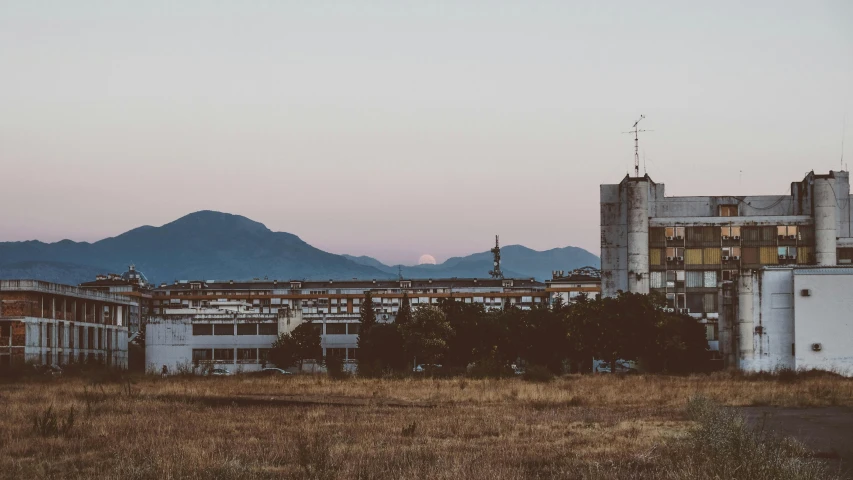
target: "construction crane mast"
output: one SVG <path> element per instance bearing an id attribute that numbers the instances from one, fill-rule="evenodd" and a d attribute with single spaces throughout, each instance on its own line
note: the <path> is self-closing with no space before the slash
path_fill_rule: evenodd
<path id="1" fill-rule="evenodd" d="M 639 177 L 639 152 L 638 133 L 655 131 L 653 130 L 644 130 L 638 129 L 638 124 L 646 117 L 642 114 L 640 117 L 634 124 L 631 131 L 622 133 L 634 133 L 635 147 L 634 163 L 635 177 Z"/>

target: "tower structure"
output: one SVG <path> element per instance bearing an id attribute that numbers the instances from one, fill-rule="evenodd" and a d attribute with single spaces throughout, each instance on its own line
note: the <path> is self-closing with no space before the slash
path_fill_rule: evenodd
<path id="1" fill-rule="evenodd" d="M 493 255 L 493 261 L 494 269 L 491 271 L 489 273 L 492 278 L 503 278 L 504 276 L 501 270 L 500 261 L 501 263 L 501 258 L 499 242 L 499 237 L 500 236 L 496 235 L 496 240 L 495 247 L 490 251 Z"/>

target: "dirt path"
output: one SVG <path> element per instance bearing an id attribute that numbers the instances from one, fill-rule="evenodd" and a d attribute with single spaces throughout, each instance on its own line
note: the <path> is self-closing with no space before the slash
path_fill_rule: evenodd
<path id="1" fill-rule="evenodd" d="M 853 479 L 853 408 L 843 407 L 801 408 L 747 407 L 743 411 L 748 421 L 754 426 L 767 429 L 796 439 L 815 452 L 815 456 L 825 459 L 834 471 L 840 471 L 845 478 Z"/>

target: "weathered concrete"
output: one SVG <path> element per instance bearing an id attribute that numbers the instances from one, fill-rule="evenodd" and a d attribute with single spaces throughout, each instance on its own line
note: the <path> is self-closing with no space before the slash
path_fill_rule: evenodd
<path id="1" fill-rule="evenodd" d="M 648 194 L 649 184 L 648 178 L 632 178 L 626 183 L 627 209 L 627 227 L 628 291 L 634 293 L 649 294 L 649 253 L 648 246 L 649 238 L 648 234 L 649 226 Z"/>

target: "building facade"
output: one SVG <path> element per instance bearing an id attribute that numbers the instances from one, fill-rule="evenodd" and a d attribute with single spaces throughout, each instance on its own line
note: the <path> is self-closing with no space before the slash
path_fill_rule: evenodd
<path id="1" fill-rule="evenodd" d="M 453 279 L 426 279 L 327 281 L 293 281 L 261 280 L 246 282 L 220 281 L 181 281 L 168 285 L 164 284 L 152 291 L 151 313 L 146 324 L 146 363 L 149 368 L 198 369 L 210 364 L 243 371 L 257 370 L 264 365 L 266 353 L 278 334 L 288 332 L 305 321 L 310 321 L 320 334 L 324 356 L 338 356 L 347 361 L 357 360 L 357 342 L 360 323 L 360 313 L 366 292 L 370 291 L 378 322 L 393 322 L 405 295 L 413 308 L 423 305 L 436 305 L 443 299 L 483 305 L 486 310 L 500 310 L 508 304 L 523 310 L 548 305 L 550 293 L 546 291 L 545 284 L 531 279 Z"/>
<path id="2" fill-rule="evenodd" d="M 729 282 L 721 286 L 722 295 L 728 302 L 720 317 L 720 351 L 727 366 L 753 372 L 770 372 L 782 369 L 795 370 L 817 369 L 834 371 L 847 376 L 853 376 L 853 267 L 834 266 L 794 267 L 773 266 L 741 271 L 736 282 Z"/>
<path id="3" fill-rule="evenodd" d="M 589 299 L 596 299 L 600 297 L 601 291 L 601 275 L 599 269 L 592 267 L 584 267 L 567 273 L 564 271 L 556 271 L 552 272 L 552 279 L 545 282 L 546 286 L 546 291 L 549 295 L 549 300 L 552 305 L 559 299 L 564 305 L 574 302 L 581 296 L 585 296 Z"/>
<path id="4" fill-rule="evenodd" d="M 139 307 L 137 303 L 125 296 L 95 291 L 59 284 L 30 280 L 1 280 L 0 285 L 0 366 L 26 362 L 37 364 L 60 365 L 72 363 L 95 362 L 120 368 L 127 368 L 128 324 L 132 310 Z"/>
<path id="5" fill-rule="evenodd" d="M 130 336 L 134 337 L 142 328 L 145 320 L 150 313 L 152 285 L 148 281 L 144 274 L 136 269 L 134 265 L 130 265 L 127 271 L 122 274 L 110 274 L 98 275 L 94 281 L 82 283 L 79 287 L 86 290 L 117 294 L 131 298 L 137 304 L 131 308 L 127 324 Z"/>

